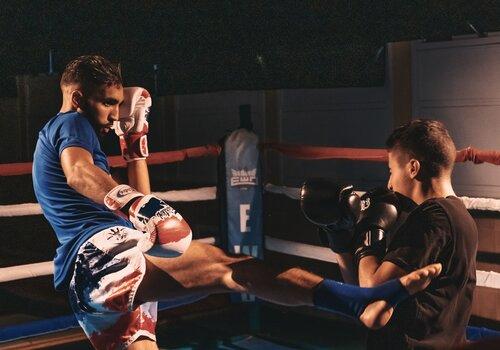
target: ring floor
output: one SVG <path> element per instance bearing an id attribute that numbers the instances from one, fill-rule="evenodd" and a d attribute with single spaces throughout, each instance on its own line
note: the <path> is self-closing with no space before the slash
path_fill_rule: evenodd
<path id="1" fill-rule="evenodd" d="M 301 308 L 291 309 L 263 303 L 250 305 L 246 304 L 234 304 L 216 311 L 212 311 L 192 317 L 172 318 L 166 322 L 161 322 L 157 327 L 157 339 L 160 349 L 179 350 L 213 350 L 218 349 L 251 350 L 255 349 L 268 350 L 308 349 L 312 350 L 327 349 L 344 349 L 349 350 L 364 349 L 366 331 L 356 323 L 340 317 L 314 312 L 307 308 Z M 93 349 L 87 341 L 63 345 L 50 348 L 54 350 L 72 349 L 79 350 Z"/>

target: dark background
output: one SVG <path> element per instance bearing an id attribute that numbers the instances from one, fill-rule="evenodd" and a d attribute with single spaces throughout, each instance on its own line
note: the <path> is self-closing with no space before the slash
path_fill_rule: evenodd
<path id="1" fill-rule="evenodd" d="M 380 1 L 357 0 L 347 1 L 127 1 L 5 1 L 0 2 L 0 96 L 12 96 L 16 94 L 15 75 L 48 73 L 48 52 L 52 49 L 55 72 L 61 72 L 68 61 L 81 54 L 99 53 L 121 64 L 126 84 L 140 85 L 155 90 L 153 65 L 157 64 L 158 94 L 177 94 L 234 89 L 299 88 L 383 85 L 384 77 L 384 46 L 387 42 L 418 39 L 447 40 L 456 35 L 500 31 L 500 1 L 418 1 L 402 0 Z"/>

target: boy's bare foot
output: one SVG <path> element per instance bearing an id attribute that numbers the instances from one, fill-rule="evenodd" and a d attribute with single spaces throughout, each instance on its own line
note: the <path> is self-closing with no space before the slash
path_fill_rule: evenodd
<path id="1" fill-rule="evenodd" d="M 412 272 L 400 278 L 400 282 L 410 295 L 414 294 L 425 289 L 430 283 L 432 279 L 436 277 L 441 273 L 442 267 L 441 263 L 435 263 Z M 367 327 L 371 329 L 377 329 L 385 326 L 392 316 L 394 309 L 389 303 L 383 300 L 376 301 L 368 305 L 360 316 L 360 321 Z"/>

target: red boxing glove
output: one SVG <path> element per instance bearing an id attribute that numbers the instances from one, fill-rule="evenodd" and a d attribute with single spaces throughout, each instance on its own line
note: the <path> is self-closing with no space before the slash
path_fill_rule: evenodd
<path id="1" fill-rule="evenodd" d="M 118 121 L 114 123 L 114 130 L 120 140 L 120 144 L 122 155 L 127 162 L 144 159 L 149 155 L 147 142 L 148 124 L 147 118 L 152 104 L 152 100 L 148 91 L 141 87 L 127 87 L 123 89 L 124 97 L 124 101 L 120 108 Z"/>
<path id="2" fill-rule="evenodd" d="M 138 245 L 141 250 L 151 255 L 163 257 L 176 257 L 184 253 L 188 248 L 192 239 L 192 232 L 189 226 L 179 213 L 162 200 L 152 195 L 144 195 L 127 185 L 118 185 L 107 194 L 104 201 L 106 206 L 111 210 L 121 213 L 125 211 L 127 216 L 137 230 L 143 231 L 147 235 L 148 239 Z"/>

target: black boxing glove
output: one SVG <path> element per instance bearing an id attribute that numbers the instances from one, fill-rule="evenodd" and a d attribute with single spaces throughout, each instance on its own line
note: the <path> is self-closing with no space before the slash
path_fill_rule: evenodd
<path id="1" fill-rule="evenodd" d="M 353 185 L 345 185 L 326 179 L 311 179 L 304 182 L 301 188 L 300 195 L 300 203 L 301 209 L 305 217 L 312 223 L 318 226 L 327 234 L 328 244 L 331 249 L 337 253 L 343 253 L 351 251 L 355 225 L 358 219 L 361 208 L 360 198 L 353 190 Z"/>
<path id="2" fill-rule="evenodd" d="M 398 218 L 400 207 L 400 202 L 396 193 L 386 188 L 378 188 L 364 194 L 361 198 L 361 204 L 362 208 L 356 228 L 354 250 L 354 255 L 358 264 L 363 257 L 370 256 L 375 256 L 382 258 L 386 250 L 386 237 L 387 233 L 395 224 Z"/>

